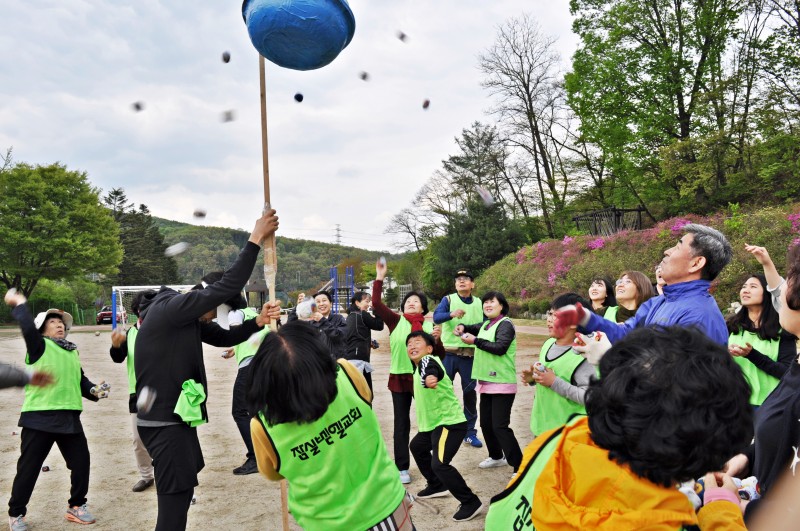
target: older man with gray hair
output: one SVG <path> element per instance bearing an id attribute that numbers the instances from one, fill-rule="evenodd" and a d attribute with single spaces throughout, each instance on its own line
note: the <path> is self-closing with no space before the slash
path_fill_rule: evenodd
<path id="1" fill-rule="evenodd" d="M 684 233 L 675 245 L 665 251 L 661 264 L 661 273 L 666 284 L 663 295 L 650 299 L 640 306 L 635 315 L 623 323 L 616 324 L 577 305 L 562 308 L 557 314 L 554 326 L 558 329 L 577 324 L 581 332 L 603 331 L 612 344 L 636 328 L 650 325 L 694 327 L 705 333 L 710 339 L 723 345 L 727 344 L 728 334 L 724 318 L 715 301 L 709 292 L 710 284 L 730 261 L 732 256 L 732 247 L 723 234 L 715 229 L 700 224 L 689 224 L 683 227 Z"/>

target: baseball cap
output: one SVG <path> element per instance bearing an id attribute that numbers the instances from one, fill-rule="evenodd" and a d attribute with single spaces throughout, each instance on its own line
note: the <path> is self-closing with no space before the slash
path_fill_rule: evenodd
<path id="1" fill-rule="evenodd" d="M 474 277 L 471 272 L 467 269 L 460 269 L 455 273 L 454 278 L 457 278 L 461 276 L 465 276 L 471 278 L 469 279 L 474 281 Z"/>

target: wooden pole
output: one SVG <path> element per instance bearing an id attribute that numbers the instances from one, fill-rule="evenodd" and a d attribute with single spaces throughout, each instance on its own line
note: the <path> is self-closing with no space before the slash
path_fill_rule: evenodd
<path id="1" fill-rule="evenodd" d="M 260 99 L 261 111 L 262 153 L 264 197 L 264 211 L 269 210 L 272 205 L 271 201 L 269 175 L 268 146 L 267 121 L 265 58 L 259 54 Z M 270 303 L 275 301 L 275 284 L 277 269 L 277 259 L 275 237 L 274 232 L 264 240 L 264 275 L 268 290 Z M 282 520 L 283 531 L 289 531 L 288 494 L 288 488 L 286 480 L 280 480 Z M 273 332 L 277 330 L 276 323 L 271 322 L 270 327 Z"/>

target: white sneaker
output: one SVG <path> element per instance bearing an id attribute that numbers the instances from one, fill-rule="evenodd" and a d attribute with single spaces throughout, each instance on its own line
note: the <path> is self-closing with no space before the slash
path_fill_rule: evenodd
<path id="1" fill-rule="evenodd" d="M 24 516 L 18 516 L 16 517 L 9 517 L 9 527 L 11 531 L 28 531 L 29 529 Z"/>
<path id="2" fill-rule="evenodd" d="M 411 483 L 411 478 L 409 473 L 408 470 L 403 470 L 399 472 L 400 478 L 402 484 L 407 484 Z"/>
<path id="3" fill-rule="evenodd" d="M 498 459 L 494 459 L 490 457 L 488 457 L 478 464 L 478 467 L 483 469 L 488 468 L 493 468 L 498 467 L 507 466 L 508 464 L 505 458 Z"/>

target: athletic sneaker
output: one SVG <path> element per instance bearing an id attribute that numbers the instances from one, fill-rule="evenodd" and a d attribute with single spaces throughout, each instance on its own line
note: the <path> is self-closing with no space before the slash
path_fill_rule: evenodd
<path id="1" fill-rule="evenodd" d="M 488 457 L 478 464 L 478 467 L 483 469 L 488 468 L 492 468 L 506 466 L 508 464 L 505 458 L 498 459 L 494 459 L 490 457 Z"/>
<path id="2" fill-rule="evenodd" d="M 428 484 L 427 483 L 426 487 L 417 493 L 416 497 L 423 499 L 440 497 L 444 497 L 450 494 L 448 489 L 443 486 L 439 487 L 433 487 Z"/>
<path id="3" fill-rule="evenodd" d="M 403 484 L 407 484 L 411 483 L 411 478 L 408 470 L 402 470 L 399 472 L 401 483 Z"/>
<path id="4" fill-rule="evenodd" d="M 480 500 L 476 496 L 475 501 L 465 504 L 461 504 L 453 517 L 453 521 L 468 521 L 476 517 L 482 510 L 483 506 Z"/>
<path id="5" fill-rule="evenodd" d="M 16 517 L 9 517 L 9 525 L 10 531 L 28 531 L 29 529 L 24 517 L 25 516 L 21 515 Z"/>
<path id="6" fill-rule="evenodd" d="M 478 448 L 482 448 L 483 444 L 476 435 L 469 435 L 464 438 L 464 444 L 470 445 L 473 447 Z"/>
<path id="7" fill-rule="evenodd" d="M 85 503 L 81 506 L 73 506 L 68 509 L 65 518 L 70 521 L 81 524 L 92 524 L 96 522 L 96 520 L 88 510 Z"/>
<path id="8" fill-rule="evenodd" d="M 242 465 L 232 470 L 234 475 L 247 475 L 251 474 L 258 473 L 258 467 L 255 458 L 250 458 L 245 461 Z"/>

